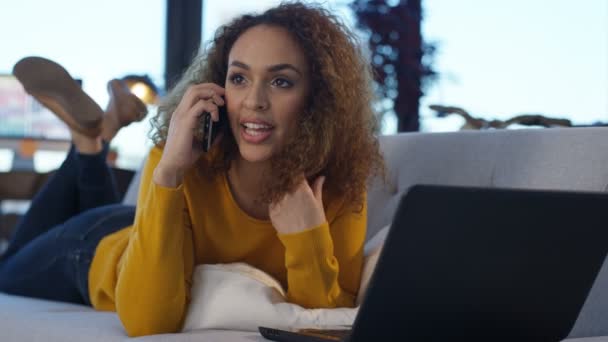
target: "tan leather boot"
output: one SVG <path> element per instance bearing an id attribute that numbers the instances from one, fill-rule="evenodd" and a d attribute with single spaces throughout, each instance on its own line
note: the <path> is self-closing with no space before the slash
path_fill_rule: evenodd
<path id="1" fill-rule="evenodd" d="M 113 120 L 121 127 L 126 126 L 135 121 L 141 121 L 147 115 L 148 110 L 145 104 L 136 96 L 128 88 L 124 81 L 116 79 L 109 81 L 107 86 L 110 99 L 106 112 L 106 116 L 113 116 Z"/>
<path id="2" fill-rule="evenodd" d="M 26 57 L 17 62 L 13 68 L 13 73 L 23 86 L 26 91 L 54 113 L 74 130 L 91 137 L 96 137 L 100 135 L 102 127 L 103 110 L 95 101 L 84 92 L 80 86 L 62 66 L 50 60 L 40 57 Z"/>

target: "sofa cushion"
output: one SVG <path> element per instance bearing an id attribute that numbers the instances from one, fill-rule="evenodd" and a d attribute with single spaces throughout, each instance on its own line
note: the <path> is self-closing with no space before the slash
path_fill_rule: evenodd
<path id="1" fill-rule="evenodd" d="M 175 334 L 167 334 L 147 336 L 132 339 L 127 336 L 116 314 L 112 312 L 99 312 L 86 306 L 63 303 L 9 295 L 0 293 L 0 342 L 24 342 L 33 341 L 56 342 L 75 342 L 92 341 L 107 342 L 135 340 L 140 341 L 205 342 L 244 342 L 267 341 L 257 333 L 237 331 L 209 330 L 193 331 Z"/>

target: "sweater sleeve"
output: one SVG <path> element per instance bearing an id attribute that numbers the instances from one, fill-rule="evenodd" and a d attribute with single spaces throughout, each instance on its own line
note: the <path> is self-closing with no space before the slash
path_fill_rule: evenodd
<path id="1" fill-rule="evenodd" d="M 152 175 L 162 155 L 160 148 L 156 147 L 150 153 L 142 177 L 134 224 L 125 253 L 122 258 L 116 288 L 116 310 L 129 336 L 135 336 L 175 332 L 179 331 L 183 322 L 187 306 L 194 260 L 191 225 L 184 197 L 183 184 L 176 188 L 161 187 L 153 182 Z"/>
<path id="2" fill-rule="evenodd" d="M 287 300 L 307 308 L 353 307 L 360 282 L 363 260 L 363 247 L 366 231 L 367 206 L 365 201 L 362 210 L 356 211 L 348 207 L 342 208 L 331 222 L 300 232 L 292 234 L 280 234 L 279 238 L 285 247 L 285 260 L 287 271 L 287 283 L 288 287 Z"/>

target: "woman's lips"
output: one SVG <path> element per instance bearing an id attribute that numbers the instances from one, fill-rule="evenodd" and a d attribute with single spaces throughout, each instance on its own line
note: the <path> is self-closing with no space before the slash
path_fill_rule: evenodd
<path id="1" fill-rule="evenodd" d="M 241 129 L 240 131 L 241 137 L 247 142 L 253 144 L 259 144 L 263 142 L 269 138 L 272 134 L 274 127 L 256 123 L 247 123 L 239 125 Z"/>

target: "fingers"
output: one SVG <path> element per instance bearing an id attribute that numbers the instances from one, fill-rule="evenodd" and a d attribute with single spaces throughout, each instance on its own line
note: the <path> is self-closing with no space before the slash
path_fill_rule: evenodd
<path id="1" fill-rule="evenodd" d="M 185 106 L 189 108 L 195 105 L 198 101 L 203 100 L 211 100 L 217 105 L 225 105 L 225 101 L 223 97 L 225 93 L 225 89 L 216 84 L 210 83 L 203 83 L 190 86 L 187 90 L 182 100 Z"/>
<path id="2" fill-rule="evenodd" d="M 326 179 L 326 176 L 319 176 L 310 184 L 302 174 L 302 179 L 299 183 L 295 191 L 311 191 L 316 200 L 322 203 L 322 195 L 324 183 Z"/>
<path id="3" fill-rule="evenodd" d="M 212 100 L 213 98 L 214 103 L 220 106 L 225 105 L 225 103 L 224 99 L 220 96 L 216 94 L 214 94 Z"/>
<path id="4" fill-rule="evenodd" d="M 222 87 L 214 83 L 202 83 L 198 84 L 191 85 L 190 88 L 199 89 L 209 89 L 222 96 L 225 94 L 225 89 Z"/>
<path id="5" fill-rule="evenodd" d="M 322 202 L 322 192 L 325 176 L 318 176 L 310 186 L 309 183 L 305 178 L 299 182 L 295 191 L 285 194 L 281 199 L 269 204 L 269 215 L 275 229 L 282 234 L 289 234 L 299 232 L 309 228 L 316 227 L 326 221 L 323 203 Z"/>
<path id="6" fill-rule="evenodd" d="M 201 116 L 205 111 L 211 114 L 213 121 L 219 121 L 219 108 L 215 103 L 210 100 L 202 101 L 204 100 L 200 100 L 188 111 L 188 116 L 197 118 Z"/>

